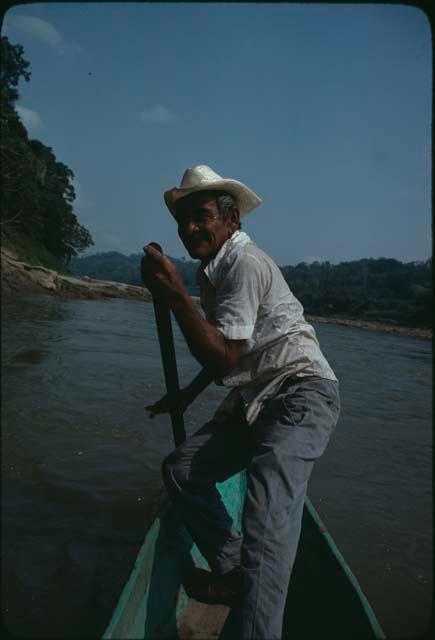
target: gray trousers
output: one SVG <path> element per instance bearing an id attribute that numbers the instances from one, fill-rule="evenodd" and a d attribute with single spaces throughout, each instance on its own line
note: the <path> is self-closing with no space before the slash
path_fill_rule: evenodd
<path id="1" fill-rule="evenodd" d="M 299 540 L 303 507 L 309 478 L 315 461 L 324 451 L 338 418 L 340 407 L 338 384 L 334 381 L 312 377 L 286 380 L 275 396 L 267 401 L 253 424 L 248 426 L 239 410 L 225 423 L 209 422 L 168 456 L 163 463 L 163 477 L 168 491 L 193 539 L 214 572 L 224 573 L 239 565 L 243 568 L 244 594 L 240 604 L 231 609 L 222 633 L 221 639 L 254 640 L 277 640 L 281 638 L 283 616 L 289 582 Z M 223 481 L 243 469 L 247 469 L 247 489 L 242 518 L 242 533 L 236 532 L 215 484 Z"/>

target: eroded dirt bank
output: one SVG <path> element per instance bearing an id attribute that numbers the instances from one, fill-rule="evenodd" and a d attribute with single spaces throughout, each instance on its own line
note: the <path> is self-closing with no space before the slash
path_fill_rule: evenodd
<path id="1" fill-rule="evenodd" d="M 12 250 L 1 247 L 1 282 L 2 292 L 6 297 L 22 291 L 42 292 L 65 297 L 90 299 L 107 298 L 126 298 L 150 301 L 152 295 L 143 287 L 130 285 L 116 282 L 94 279 L 87 277 L 67 276 L 41 266 L 34 266 L 21 261 Z"/>

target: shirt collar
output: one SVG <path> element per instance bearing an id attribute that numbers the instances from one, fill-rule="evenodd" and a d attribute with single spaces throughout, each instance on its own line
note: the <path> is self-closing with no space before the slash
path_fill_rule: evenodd
<path id="1" fill-rule="evenodd" d="M 236 246 L 238 247 L 243 246 L 251 241 L 250 237 L 243 231 L 236 230 L 230 238 L 226 240 L 215 257 L 207 264 L 203 270 L 212 284 L 214 280 L 214 275 L 220 263 L 232 250 Z"/>

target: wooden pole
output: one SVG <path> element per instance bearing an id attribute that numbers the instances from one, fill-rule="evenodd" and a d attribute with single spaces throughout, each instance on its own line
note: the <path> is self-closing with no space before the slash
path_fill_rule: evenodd
<path id="1" fill-rule="evenodd" d="M 164 372 L 167 393 L 170 400 L 179 392 L 179 384 L 173 335 L 170 309 L 165 299 L 158 296 L 153 296 L 153 303 L 161 355 Z M 177 407 L 170 414 L 175 445 L 178 446 L 184 442 L 186 438 L 183 414 Z M 163 250 L 158 243 L 152 242 L 149 244 L 163 254 Z"/>

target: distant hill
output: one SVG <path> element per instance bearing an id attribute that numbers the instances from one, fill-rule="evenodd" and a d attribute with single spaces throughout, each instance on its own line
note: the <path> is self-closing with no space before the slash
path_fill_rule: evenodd
<path id="1" fill-rule="evenodd" d="M 68 266 L 71 271 L 79 275 L 85 275 L 94 278 L 119 282 L 136 285 L 142 284 L 140 273 L 140 264 L 143 254 L 132 254 L 128 256 L 118 252 L 113 251 L 94 254 L 86 257 L 75 257 L 71 259 Z M 198 261 L 182 260 L 168 256 L 175 265 L 182 276 L 183 280 L 191 295 L 198 295 L 199 291 L 196 282 L 196 275 L 199 263 Z"/>
<path id="2" fill-rule="evenodd" d="M 306 313 L 321 316 L 337 316 L 354 319 L 376 320 L 398 325 L 428 328 L 432 326 L 432 260 L 404 263 L 394 259 L 380 258 L 344 262 L 334 265 L 327 262 L 300 263 L 294 266 L 288 265 L 280 268 L 292 291 L 302 303 Z M 143 254 L 133 254 L 126 256 L 117 252 L 107 252 L 79 258 L 72 258 L 68 267 L 77 274 L 131 284 L 140 284 L 140 261 Z M 171 258 L 179 271 L 191 295 L 199 295 L 196 280 L 198 261 L 182 260 Z"/>

